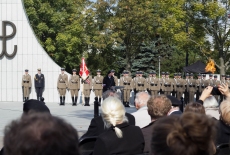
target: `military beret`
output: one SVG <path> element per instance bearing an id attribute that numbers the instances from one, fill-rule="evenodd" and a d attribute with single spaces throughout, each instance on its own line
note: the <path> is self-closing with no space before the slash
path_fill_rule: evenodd
<path id="1" fill-rule="evenodd" d="M 30 70 L 26 69 L 25 68 L 25 72 L 28 72 Z"/>
<path id="2" fill-rule="evenodd" d="M 73 69 L 72 72 L 76 72 L 76 69 Z"/>
<path id="3" fill-rule="evenodd" d="M 61 68 L 61 71 L 65 71 L 65 68 Z"/>
<path id="4" fill-rule="evenodd" d="M 165 75 L 169 75 L 169 72 L 166 72 Z"/>
<path id="5" fill-rule="evenodd" d="M 160 73 L 163 75 L 165 75 L 165 72 Z"/>
<path id="6" fill-rule="evenodd" d="M 39 71 L 41 71 L 41 68 L 36 69 Z"/>
<path id="7" fill-rule="evenodd" d="M 186 76 L 189 76 L 189 73 L 186 73 Z"/>
<path id="8" fill-rule="evenodd" d="M 23 104 L 23 111 L 24 113 L 28 113 L 29 111 L 38 112 L 45 112 L 50 113 L 50 111 L 48 107 L 46 106 L 44 102 L 32 99 L 31 99 L 27 101 Z"/>
<path id="9" fill-rule="evenodd" d="M 190 76 L 193 76 L 193 73 L 190 73 Z"/>
<path id="10" fill-rule="evenodd" d="M 212 77 L 214 75 L 210 74 L 209 73 L 209 77 Z"/>
<path id="11" fill-rule="evenodd" d="M 217 78 L 217 75 L 214 75 L 214 78 Z"/>
<path id="12" fill-rule="evenodd" d="M 97 72 L 101 72 L 101 70 L 99 69 L 97 69 Z"/>
<path id="13" fill-rule="evenodd" d="M 167 95 L 167 97 L 171 102 L 173 107 L 174 106 L 180 106 L 182 104 L 180 100 L 179 100 L 173 96 L 169 95 Z"/>
<path id="14" fill-rule="evenodd" d="M 206 74 L 201 75 L 204 77 L 206 77 Z"/>

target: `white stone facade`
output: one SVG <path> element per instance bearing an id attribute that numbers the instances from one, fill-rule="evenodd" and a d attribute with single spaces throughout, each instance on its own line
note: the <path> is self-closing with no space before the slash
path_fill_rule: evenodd
<path id="1" fill-rule="evenodd" d="M 3 48 L 3 39 L 1 38 L 3 35 L 3 28 L 2 21 L 9 21 L 13 23 L 16 27 L 16 32 L 15 36 L 10 39 L 7 39 L 6 44 L 6 50 L 9 54 L 13 53 L 14 45 L 17 45 L 17 52 L 14 58 L 8 58 L 5 56 L 0 57 L 0 101 L 22 101 L 22 89 L 21 85 L 22 75 L 24 74 L 24 70 L 28 69 L 30 74 L 32 78 L 32 90 L 30 96 L 30 98 L 36 99 L 36 95 L 34 85 L 34 76 L 37 72 L 37 68 L 41 68 L 42 72 L 45 77 L 45 90 L 42 96 L 45 98 L 45 102 L 59 102 L 59 97 L 57 89 L 57 79 L 60 72 L 61 67 L 56 64 L 49 56 L 39 43 L 29 23 L 23 4 L 23 0 L 0 0 L 0 56 Z M 6 35 L 12 34 L 13 30 L 12 26 L 8 25 L 6 27 Z M 69 92 L 67 92 L 67 102 L 70 102 L 71 97 Z M 79 103 L 80 98 L 79 96 L 78 103 Z"/>

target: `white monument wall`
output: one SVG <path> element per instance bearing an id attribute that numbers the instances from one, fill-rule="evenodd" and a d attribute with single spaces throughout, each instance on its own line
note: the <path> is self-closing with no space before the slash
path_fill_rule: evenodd
<path id="1" fill-rule="evenodd" d="M 30 98 L 36 99 L 36 95 L 34 85 L 34 76 L 37 72 L 37 68 L 41 68 L 42 72 L 45 77 L 45 90 L 42 96 L 45 98 L 45 102 L 59 102 L 59 96 L 57 90 L 57 79 L 60 72 L 61 67 L 56 64 L 49 56 L 39 43 L 29 23 L 23 4 L 23 0 L 0 0 L 0 54 L 1 55 L 3 47 L 3 39 L 1 39 L 1 36 L 3 36 L 3 28 L 2 21 L 9 21 L 13 23 L 16 27 L 16 33 L 14 37 L 6 40 L 6 49 L 8 54 L 13 53 L 14 45 L 17 45 L 17 52 L 14 58 L 8 58 L 4 56 L 0 58 L 0 101 L 22 101 L 22 89 L 21 85 L 22 77 L 25 69 L 28 69 L 30 74 L 32 78 L 32 91 L 30 95 Z M 13 30 L 12 26 L 7 25 L 6 30 L 6 35 L 12 34 Z M 69 92 L 67 92 L 67 102 L 70 102 L 71 97 Z M 79 101 L 80 94 L 78 99 Z"/>

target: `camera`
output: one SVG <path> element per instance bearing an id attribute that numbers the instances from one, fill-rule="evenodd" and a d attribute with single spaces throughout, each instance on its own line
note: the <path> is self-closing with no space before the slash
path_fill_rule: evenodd
<path id="1" fill-rule="evenodd" d="M 211 94 L 212 95 L 221 95 L 221 93 L 218 88 L 219 87 L 213 87 Z"/>

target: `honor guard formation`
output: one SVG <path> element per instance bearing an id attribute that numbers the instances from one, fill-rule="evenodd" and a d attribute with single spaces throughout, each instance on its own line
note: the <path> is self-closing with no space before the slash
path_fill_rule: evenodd
<path id="1" fill-rule="evenodd" d="M 115 70 L 109 70 L 106 76 L 102 76 L 100 69 L 96 70 L 97 75 L 93 77 L 90 74 L 84 81 L 77 74 L 77 70 L 75 69 L 72 70 L 72 75 L 68 76 L 65 72 L 65 68 L 61 68 L 61 72 L 58 77 L 57 84 L 57 89 L 60 96 L 60 105 L 65 105 L 66 90 L 70 91 L 73 106 L 77 106 L 78 94 L 80 88 L 80 84 L 83 83 L 83 91 L 85 103 L 84 106 L 89 106 L 90 96 L 91 91 L 95 93 L 95 97 L 99 98 L 99 106 L 101 105 L 103 92 L 110 90 L 116 90 L 120 89 L 121 93 L 121 97 L 123 101 L 124 107 L 130 107 L 130 94 L 133 90 L 134 96 L 139 92 L 147 92 L 151 95 L 163 94 L 168 95 L 174 96 L 184 104 L 198 100 L 201 93 L 207 86 L 211 86 L 216 87 L 222 83 L 226 83 L 230 86 L 230 75 L 221 75 L 221 80 L 217 80 L 217 75 L 209 74 L 209 78 L 206 80 L 206 74 L 197 74 L 197 79 L 194 79 L 194 73 L 186 73 L 184 80 L 181 73 L 175 73 L 173 78 L 169 78 L 170 72 L 162 72 L 160 77 L 158 77 L 156 72 L 154 71 L 149 72 L 148 77 L 144 79 L 142 71 L 137 71 L 134 78 L 130 77 L 130 72 L 126 70 L 123 71 L 122 75 L 119 80 L 115 74 Z M 34 77 L 34 84 L 37 96 L 37 100 L 41 101 L 45 99 L 42 96 L 44 90 L 45 84 L 45 76 L 41 72 L 41 68 L 37 69 L 38 73 Z M 32 85 L 31 80 L 31 76 L 27 73 L 30 71 L 26 68 L 25 73 L 22 77 L 22 81 L 23 99 L 24 102 L 28 100 Z M 215 94 L 214 96 L 219 103 L 223 100 L 223 96 L 220 94 Z"/>

